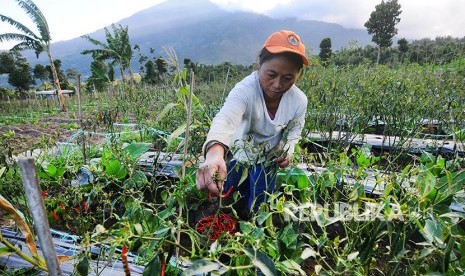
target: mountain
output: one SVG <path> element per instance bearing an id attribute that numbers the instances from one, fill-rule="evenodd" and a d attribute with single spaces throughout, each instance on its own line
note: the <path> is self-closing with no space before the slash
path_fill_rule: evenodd
<path id="1" fill-rule="evenodd" d="M 131 43 L 140 45 L 141 54 L 151 57 L 165 56 L 162 46 L 173 47 L 181 63 L 184 58 L 189 58 L 194 61 L 205 64 L 216 64 L 228 61 L 234 64 L 250 64 L 256 61 L 256 56 L 264 41 L 270 33 L 282 29 L 292 30 L 299 34 L 309 50 L 309 54 L 317 54 L 319 50 L 319 44 L 323 38 L 330 37 L 332 41 L 333 51 L 345 46 L 352 41 L 357 41 L 359 46 L 369 45 L 371 38 L 365 29 L 348 29 L 336 24 L 310 20 L 298 20 L 294 18 L 278 19 L 259 14 L 248 12 L 230 12 L 222 9 L 207 0 L 168 0 L 115 23 L 128 26 Z M 55 58 L 61 60 L 63 68 L 75 68 L 85 76 L 89 74 L 91 58 L 89 55 L 84 56 L 79 53 L 86 49 L 92 49 L 97 48 L 83 38 L 79 37 L 71 40 L 52 43 L 52 53 Z M 47 64 L 47 59 L 43 53 L 38 61 L 32 52 L 24 54 L 32 64 L 38 63 Z M 104 41 L 104 29 L 88 34 L 93 38 Z M 134 53 L 133 66 L 138 72 L 138 53 Z M 148 53 L 151 47 L 156 51 L 152 54 Z"/>

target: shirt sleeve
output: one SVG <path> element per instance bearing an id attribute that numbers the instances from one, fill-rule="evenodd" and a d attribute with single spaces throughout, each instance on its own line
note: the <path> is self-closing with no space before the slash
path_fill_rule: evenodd
<path id="1" fill-rule="evenodd" d="M 207 146 L 212 145 L 212 142 L 220 143 L 228 147 L 230 146 L 232 137 L 239 126 L 241 124 L 242 118 L 246 110 L 248 101 L 247 91 L 247 86 L 243 85 L 239 83 L 235 86 L 226 99 L 224 104 L 213 120 L 206 140 L 203 146 L 203 154 L 206 155 Z"/>
<path id="2" fill-rule="evenodd" d="M 303 98 L 301 95 L 298 102 L 301 103 L 297 109 L 294 118 L 289 123 L 283 134 L 282 140 L 284 144 L 283 150 L 288 152 L 290 155 L 294 155 L 295 146 L 301 138 L 301 134 L 305 124 L 305 119 L 308 99 L 302 92 Z"/>

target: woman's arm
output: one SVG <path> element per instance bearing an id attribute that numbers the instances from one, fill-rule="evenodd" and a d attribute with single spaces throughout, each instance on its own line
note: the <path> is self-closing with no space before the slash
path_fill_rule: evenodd
<path id="1" fill-rule="evenodd" d="M 206 154 L 205 161 L 199 168 L 197 173 L 196 184 L 198 190 L 202 190 L 207 189 L 215 195 L 219 195 L 222 191 L 225 179 L 227 175 L 226 168 L 226 163 L 224 159 L 225 152 L 225 148 L 221 144 L 217 143 L 210 146 L 207 150 Z"/>

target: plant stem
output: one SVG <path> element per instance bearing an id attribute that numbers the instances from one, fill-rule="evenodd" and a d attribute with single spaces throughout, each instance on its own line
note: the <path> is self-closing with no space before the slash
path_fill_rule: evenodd
<path id="1" fill-rule="evenodd" d="M 3 237 L 0 231 L 0 243 L 2 243 L 14 253 L 21 257 L 24 260 L 44 271 L 47 271 L 47 267 L 45 265 L 45 261 L 38 256 L 34 257 L 34 258 L 29 256 L 21 251 L 20 249 L 16 247 L 5 239 Z"/>

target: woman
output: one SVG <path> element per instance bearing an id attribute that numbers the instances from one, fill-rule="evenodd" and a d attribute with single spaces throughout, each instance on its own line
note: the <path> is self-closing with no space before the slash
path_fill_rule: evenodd
<path id="1" fill-rule="evenodd" d="M 199 190 L 208 189 L 213 195 L 220 195 L 224 192 L 239 191 L 244 205 L 248 211 L 257 211 L 260 203 L 264 202 L 266 194 L 274 191 L 277 167 L 284 168 L 290 165 L 290 158 L 299 139 L 304 123 L 307 104 L 307 99 L 304 93 L 294 85 L 303 66 L 308 64 L 305 48 L 298 35 L 291 31 L 284 30 L 270 34 L 258 56 L 259 68 L 240 82 L 232 89 L 219 113 L 215 116 L 203 148 L 205 161 L 198 170 L 196 183 Z"/>

